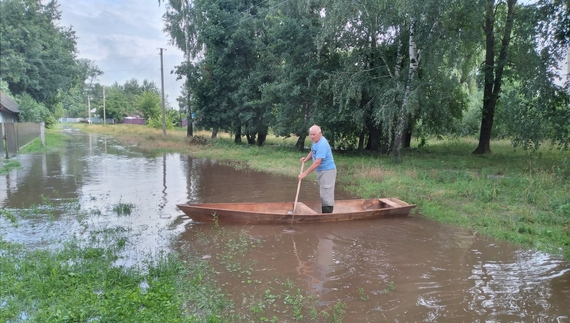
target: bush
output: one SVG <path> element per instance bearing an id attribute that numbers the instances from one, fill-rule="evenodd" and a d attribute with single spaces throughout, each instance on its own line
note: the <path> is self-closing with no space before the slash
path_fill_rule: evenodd
<path id="1" fill-rule="evenodd" d="M 158 129 L 162 128 L 162 117 L 163 116 L 159 115 L 155 117 L 148 119 L 148 126 Z M 175 125 L 174 121 L 168 116 L 170 115 L 166 115 L 165 122 L 166 120 L 166 128 L 170 130 L 174 129 Z"/>
<path id="2" fill-rule="evenodd" d="M 47 107 L 43 104 L 39 103 L 28 94 L 24 93 L 19 95 L 15 98 L 19 108 L 20 112 L 19 118 L 21 122 L 44 122 L 47 129 L 56 124 L 56 119 Z"/>

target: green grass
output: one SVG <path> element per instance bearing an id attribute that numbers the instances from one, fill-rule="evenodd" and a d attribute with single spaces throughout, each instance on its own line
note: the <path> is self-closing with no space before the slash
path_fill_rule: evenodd
<path id="1" fill-rule="evenodd" d="M 130 215 L 136 207 L 137 206 L 131 203 L 127 203 L 119 202 L 113 206 L 113 210 L 116 214 L 120 216 L 123 215 Z"/>
<path id="2" fill-rule="evenodd" d="M 199 264 L 184 264 L 173 255 L 162 255 L 153 259 L 148 258 L 143 266 L 131 268 L 125 268 L 112 264 L 117 258 L 118 247 L 86 247 L 74 242 L 66 244 L 62 250 L 54 251 L 38 250 L 32 251 L 20 246 L 0 241 L 0 267 L 2 267 L 0 301 L 3 305 L 0 311 L 0 321 L 5 322 L 23 321 L 28 322 L 223 322 L 218 310 L 224 308 L 225 300 L 216 293 L 219 289 L 214 285 L 201 278 L 204 270 Z M 185 313 L 186 304 L 192 304 L 198 310 L 191 313 Z"/>
<path id="3" fill-rule="evenodd" d="M 61 132 L 61 127 L 60 125 L 50 129 L 45 129 L 45 146 L 42 145 L 40 138 L 37 138 L 21 149 L 18 153 L 23 154 L 39 152 L 44 152 L 61 148 L 64 146 L 69 137 L 62 133 Z"/>
<path id="4" fill-rule="evenodd" d="M 18 161 L 10 159 L 3 159 L 1 160 L 0 171 L 0 175 L 3 175 L 9 173 L 11 170 L 16 169 L 21 167 L 21 165 Z"/>

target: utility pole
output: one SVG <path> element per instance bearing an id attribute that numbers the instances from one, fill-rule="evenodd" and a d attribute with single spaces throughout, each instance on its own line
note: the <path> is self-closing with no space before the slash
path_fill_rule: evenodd
<path id="1" fill-rule="evenodd" d="M 104 121 L 104 125 L 106 125 L 106 108 L 105 103 L 106 105 L 105 100 L 105 88 L 103 85 L 103 112 L 104 116 L 103 121 Z"/>
<path id="2" fill-rule="evenodd" d="M 88 124 L 91 124 L 91 115 L 90 100 L 90 96 L 88 96 Z"/>
<path id="3" fill-rule="evenodd" d="M 163 63 L 163 48 L 160 48 L 161 66 L 161 78 L 162 98 L 162 123 L 163 133 L 163 137 L 166 137 L 166 129 L 165 110 L 165 105 L 164 86 L 164 82 Z"/>

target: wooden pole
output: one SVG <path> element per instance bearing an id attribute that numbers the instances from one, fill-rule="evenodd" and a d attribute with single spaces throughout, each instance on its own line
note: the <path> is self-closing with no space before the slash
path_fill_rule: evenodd
<path id="1" fill-rule="evenodd" d="M 296 210 L 299 193 L 300 191 L 301 179 L 299 179 L 298 184 L 295 200 L 294 205 L 293 211 L 292 222 L 293 223 L 295 212 Z M 300 173 L 302 173 L 304 168 L 304 162 L 302 162 Z"/>

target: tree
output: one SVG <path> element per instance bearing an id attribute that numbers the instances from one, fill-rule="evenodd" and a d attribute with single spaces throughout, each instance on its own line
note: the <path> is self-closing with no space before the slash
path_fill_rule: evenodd
<path id="1" fill-rule="evenodd" d="M 144 92 L 136 98 L 136 105 L 139 111 L 143 114 L 143 118 L 146 120 L 153 119 L 157 118 L 161 116 L 161 98 L 154 92 L 150 91 L 148 92 Z"/>
<path id="2" fill-rule="evenodd" d="M 197 0 L 191 1 L 168 0 L 165 27 L 174 43 L 186 53 L 188 59 L 176 69 L 179 77 L 186 77 L 187 101 L 202 126 L 212 130 L 213 138 L 219 130 L 233 132 L 237 143 L 245 134 L 250 144 L 262 144 L 270 129 L 282 136 L 297 134 L 300 139 L 297 145 L 302 148 L 307 127 L 318 122 L 325 130 L 332 145 L 344 149 L 357 148 L 391 153 L 396 161 L 400 159 L 402 149 L 410 146 L 412 134 L 422 136 L 457 133 L 455 129 L 469 101 L 480 95 L 483 103 L 479 150 L 488 152 L 497 106 L 502 132 L 520 144 L 550 139 L 561 143 L 567 138 L 568 100 L 563 87 L 553 85 L 552 67 L 560 58 L 560 49 L 567 48 L 570 20 L 567 8 L 562 9 L 563 0 L 539 0 L 534 5 L 516 6 L 516 1 L 466 0 L 351 1 L 335 0 L 316 0 L 284 6 L 280 1 Z M 507 84 L 509 102 L 499 102 L 502 84 Z M 522 131 L 524 124 L 536 131 Z M 542 123 L 528 121 L 539 116 Z"/>
<path id="3" fill-rule="evenodd" d="M 0 2 L 0 42 L 2 46 L 2 54 L 0 58 L 0 73 L 3 79 L 8 82 L 11 92 L 15 95 L 27 93 L 39 103 L 43 103 L 54 113 L 62 97 L 59 93 L 67 91 L 72 87 L 77 74 L 77 67 L 75 63 L 76 49 L 76 39 L 75 32 L 70 28 L 57 26 L 56 23 L 60 18 L 57 1 L 53 0 L 44 5 L 38 0 L 5 0 Z"/>
<path id="4" fill-rule="evenodd" d="M 120 85 L 116 84 L 108 88 L 108 92 L 106 92 L 106 117 L 115 119 L 116 122 L 121 122 L 124 118 L 127 113 L 126 107 L 128 102 L 125 94 Z"/>
<path id="5" fill-rule="evenodd" d="M 76 63 L 78 71 L 77 76 L 77 84 L 83 86 L 84 93 L 89 93 L 97 81 L 99 76 L 103 75 L 103 71 L 100 70 L 95 61 L 90 60 L 81 58 L 83 59 L 78 59 Z"/>
<path id="6" fill-rule="evenodd" d="M 330 61 L 331 53 L 325 50 L 319 51 L 317 44 L 317 37 L 320 33 L 321 19 L 317 7 L 311 7 L 299 2 L 283 8 L 277 6 L 277 3 L 270 3 L 264 23 L 266 30 L 265 42 L 261 56 L 264 63 L 261 66 L 268 77 L 269 82 L 265 82 L 260 86 L 262 93 L 260 104 L 270 108 L 272 129 L 278 135 L 287 137 L 293 134 L 298 136 L 296 147 L 303 150 L 305 139 L 309 128 L 313 123 L 332 122 L 329 118 L 319 118 L 319 109 L 326 110 L 323 97 L 333 97 L 321 85 L 323 80 L 327 78 L 326 69 Z"/>
<path id="7" fill-rule="evenodd" d="M 102 75 L 103 73 L 94 61 L 86 59 L 78 59 L 76 62 L 77 72 L 74 79 L 73 85 L 69 90 L 62 93 L 62 103 L 65 116 L 72 117 L 88 117 L 86 98 L 88 96 L 92 99 L 91 104 L 97 107 L 102 105 L 102 89 L 101 84 L 97 83 L 98 77 Z"/>
<path id="8" fill-rule="evenodd" d="M 565 87 L 555 84 L 559 74 L 554 70 L 566 53 L 564 49 L 568 47 L 570 19 L 568 5 L 560 1 L 539 0 L 536 4 L 518 5 L 516 0 L 509 0 L 505 3 L 486 0 L 485 30 L 485 62 L 482 69 L 484 77 L 484 90 L 481 128 L 478 146 L 473 153 L 478 154 L 491 153 L 490 142 L 492 137 L 493 125 L 503 85 L 508 85 L 509 92 L 505 93 L 501 111 L 499 115 L 515 146 L 538 147 L 543 140 L 568 144 L 566 125 L 570 124 L 568 100 L 568 83 Z M 500 48 L 497 40 L 500 36 Z"/>
<path id="9" fill-rule="evenodd" d="M 460 117 L 463 104 L 459 89 L 461 85 L 458 71 L 467 61 L 456 48 L 463 48 L 465 35 L 472 29 L 471 19 L 464 17 L 471 2 L 460 0 L 432 1 L 374 1 L 352 2 L 332 0 L 323 2 L 324 21 L 323 36 L 319 38 L 323 44 L 330 44 L 331 50 L 340 53 L 342 62 L 340 69 L 331 74 L 332 89 L 341 115 L 346 115 L 343 125 L 354 124 L 348 131 L 363 133 L 358 145 L 363 148 L 363 135 L 368 132 L 368 149 L 390 151 L 395 159 L 399 159 L 401 149 L 409 145 L 412 129 L 419 122 L 425 125 L 432 125 L 431 130 L 451 119 Z M 453 95 L 439 95 L 433 92 L 441 86 L 437 83 L 443 83 Z"/>
<path id="10" fill-rule="evenodd" d="M 180 76 L 186 76 L 189 85 L 194 85 L 188 90 L 203 126 L 212 129 L 214 137 L 217 130 L 228 130 L 234 132 L 236 143 L 241 140 L 242 127 L 245 131 L 250 144 L 262 144 L 267 133 L 268 125 L 263 105 L 258 104 L 261 94 L 258 88 L 262 83 L 265 76 L 263 73 L 253 74 L 259 61 L 256 38 L 263 31 L 256 22 L 258 10 L 263 7 L 263 1 L 195 1 L 190 5 L 183 6 L 180 1 L 169 0 L 165 17 L 166 25 L 165 30 L 169 32 L 175 44 L 184 51 L 189 58 L 194 59 L 201 53 L 203 59 L 194 64 L 189 60 L 176 70 Z M 261 141 L 254 139 L 262 137 Z"/>
<path id="11" fill-rule="evenodd" d="M 531 148 L 537 148 L 544 142 L 558 144 L 561 148 L 568 149 L 570 144 L 570 81 L 564 71 L 559 70 L 560 63 L 568 58 L 568 45 L 570 41 L 570 7 L 568 2 L 544 0 L 532 5 L 520 6 L 517 12 L 518 22 L 515 26 L 513 43 L 509 51 L 513 68 L 511 72 L 512 76 L 508 81 L 499 118 L 506 127 L 515 147 L 520 146 L 526 149 Z"/>
<path id="12" fill-rule="evenodd" d="M 504 26 L 502 30 L 501 44 L 497 56 L 496 47 L 496 42 L 497 12 L 495 4 L 495 0 L 486 0 L 485 5 L 485 22 L 484 26 L 485 40 L 485 61 L 482 70 L 484 77 L 484 88 L 481 127 L 478 146 L 473 153 L 478 154 L 491 153 L 490 146 L 491 134 L 497 102 L 501 91 L 503 73 L 507 60 L 507 53 L 511 38 L 515 16 L 515 10 L 516 0 L 507 0 L 507 5 Z M 502 1 L 499 1 L 499 5 L 502 5 Z"/>
<path id="13" fill-rule="evenodd" d="M 76 86 L 72 88 L 65 94 L 62 102 L 66 117 L 87 117 L 87 107 L 86 96 L 83 91 L 83 86 Z"/>
<path id="14" fill-rule="evenodd" d="M 27 93 L 21 93 L 16 98 L 16 102 L 18 103 L 20 112 L 19 117 L 20 122 L 44 122 L 47 129 L 55 125 L 56 121 L 52 114 L 47 107 L 43 104 L 38 102 Z"/>

